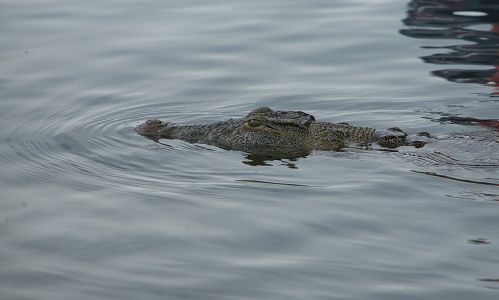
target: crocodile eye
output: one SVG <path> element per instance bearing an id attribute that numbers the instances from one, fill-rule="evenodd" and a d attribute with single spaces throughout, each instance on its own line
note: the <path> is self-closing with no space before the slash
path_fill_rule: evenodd
<path id="1" fill-rule="evenodd" d="M 262 123 L 260 120 L 254 119 L 252 119 L 248 121 L 247 124 L 251 127 L 257 127 L 263 124 Z"/>

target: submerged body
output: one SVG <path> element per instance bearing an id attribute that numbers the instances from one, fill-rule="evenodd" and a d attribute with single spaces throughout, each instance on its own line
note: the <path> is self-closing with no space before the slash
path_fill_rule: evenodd
<path id="1" fill-rule="evenodd" d="M 267 107 L 261 107 L 252 111 L 244 118 L 233 119 L 202 125 L 176 125 L 158 120 L 149 120 L 135 128 L 139 134 L 156 140 L 161 138 L 172 139 L 179 139 L 194 143 L 202 143 L 214 145 L 222 148 L 252 152 L 270 152 L 274 153 L 301 152 L 307 153 L 313 150 L 338 150 L 347 146 L 369 146 L 374 143 L 385 148 L 394 148 L 408 144 L 406 140 L 407 134 L 398 128 L 392 128 L 380 131 L 367 127 L 357 127 L 344 123 L 337 123 L 317 121 L 312 115 L 299 111 L 275 111 Z"/>

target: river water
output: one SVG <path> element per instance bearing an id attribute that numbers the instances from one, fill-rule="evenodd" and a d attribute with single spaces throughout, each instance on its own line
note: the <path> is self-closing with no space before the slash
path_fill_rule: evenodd
<path id="1" fill-rule="evenodd" d="M 482 122 L 473 119 L 498 119 L 499 6 L 488 1 L 416 1 L 374 0 L 331 1 L 317 0 L 195 1 L 123 1 L 0 0 L 0 299 L 468 299 L 499 299 L 499 134 L 496 121 Z M 379 128 L 399 127 L 410 133 L 429 131 L 434 138 L 423 148 L 401 147 L 396 153 L 345 148 L 342 152 L 315 152 L 297 159 L 260 160 L 250 154 L 175 140 L 152 141 L 136 134 L 132 128 L 147 119 L 156 118 L 181 124 L 210 122 L 241 116 L 261 105 L 280 110 L 302 110 L 322 120 Z"/>

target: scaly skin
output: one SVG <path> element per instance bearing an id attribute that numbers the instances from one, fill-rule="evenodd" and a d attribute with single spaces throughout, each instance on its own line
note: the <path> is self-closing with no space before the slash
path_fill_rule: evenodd
<path id="1" fill-rule="evenodd" d="M 261 107 L 252 111 L 244 118 L 233 119 L 202 125 L 176 125 L 158 120 L 149 120 L 135 128 L 139 134 L 155 140 L 162 138 L 171 139 L 179 139 L 194 143 L 202 143 L 214 145 L 222 148 L 252 152 L 267 152 L 276 153 L 299 152 L 307 153 L 313 150 L 338 150 L 349 145 L 370 146 L 373 142 L 384 148 L 395 148 L 406 144 L 406 135 L 402 130 L 395 128 L 380 131 L 366 127 L 357 127 L 344 123 L 336 123 L 316 121 L 312 115 L 299 111 L 274 111 L 266 107 Z"/>

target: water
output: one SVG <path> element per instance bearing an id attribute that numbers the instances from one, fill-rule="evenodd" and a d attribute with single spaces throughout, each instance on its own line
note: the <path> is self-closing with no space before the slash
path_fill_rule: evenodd
<path id="1" fill-rule="evenodd" d="M 443 1 L 231 1 L 28 1 L 0 1 L 0 141 L 0 299 L 467 299 L 498 299 L 499 257 L 498 130 L 458 118 L 497 119 L 497 40 L 498 6 L 484 1 L 452 1 L 453 7 Z M 150 141 L 132 131 L 137 124 L 153 117 L 180 123 L 201 123 L 242 116 L 257 106 L 306 111 L 318 119 L 379 128 L 398 126 L 411 133 L 428 130 L 437 140 L 419 149 L 405 147 L 394 153 L 351 149 L 341 152 L 315 152 L 305 158 L 259 161 L 250 154 L 172 140 Z"/>

